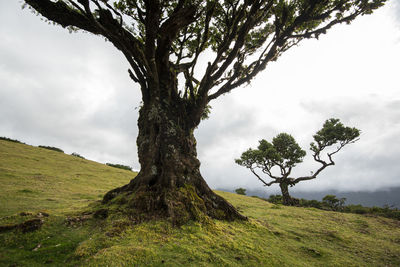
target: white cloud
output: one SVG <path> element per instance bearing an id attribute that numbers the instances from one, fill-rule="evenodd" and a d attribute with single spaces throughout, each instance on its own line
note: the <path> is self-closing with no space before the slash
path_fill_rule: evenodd
<path id="1" fill-rule="evenodd" d="M 389 5 L 391 5 L 392 9 L 392 13 L 395 19 L 397 20 L 398 26 L 400 26 L 400 2 L 397 0 L 392 0 Z"/>

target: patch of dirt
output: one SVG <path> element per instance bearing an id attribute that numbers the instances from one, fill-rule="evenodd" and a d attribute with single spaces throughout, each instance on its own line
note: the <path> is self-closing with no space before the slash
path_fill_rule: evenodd
<path id="1" fill-rule="evenodd" d="M 45 212 L 38 212 L 36 216 L 36 217 L 41 218 L 45 217 L 49 217 L 49 214 Z"/>
<path id="2" fill-rule="evenodd" d="M 18 224 L 12 224 L 0 226 L 0 232 L 4 232 L 12 230 L 19 230 L 23 232 L 23 233 L 32 232 L 37 230 L 40 229 L 44 222 L 42 219 L 38 218 L 34 218 Z"/>
<path id="3" fill-rule="evenodd" d="M 66 225 L 69 226 L 75 227 L 80 226 L 86 221 L 92 218 L 93 216 L 90 214 L 85 214 L 81 216 L 71 217 L 67 217 L 65 220 Z"/>
<path id="4" fill-rule="evenodd" d="M 43 220 L 39 218 L 35 218 L 35 219 L 28 220 L 18 225 L 17 224 L 17 229 L 21 230 L 23 233 L 32 232 L 37 230 L 40 229 L 44 222 Z"/>
<path id="5" fill-rule="evenodd" d="M 30 212 L 22 212 L 18 214 L 21 216 L 25 216 L 34 215 Z"/>

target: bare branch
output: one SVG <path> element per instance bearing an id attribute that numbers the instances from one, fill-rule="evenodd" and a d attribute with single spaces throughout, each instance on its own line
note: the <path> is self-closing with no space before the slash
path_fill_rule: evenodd
<path id="1" fill-rule="evenodd" d="M 158 34 L 158 38 L 157 45 L 158 43 L 157 51 L 157 55 L 162 58 L 169 55 L 170 47 L 172 43 L 175 39 L 179 31 L 181 30 L 194 21 L 196 12 L 196 7 L 192 6 L 183 7 L 183 1 L 179 1 L 178 5 L 170 16 L 160 27 Z"/>
<path id="2" fill-rule="evenodd" d="M 314 174 L 310 176 L 306 176 L 300 177 L 297 178 L 292 181 L 293 184 L 296 184 L 301 181 L 310 180 L 315 179 L 326 167 L 334 165 L 335 163 L 331 161 L 330 163 L 323 163 L 323 164 Z"/>
<path id="3" fill-rule="evenodd" d="M 108 4 L 107 0 L 101 0 L 106 6 L 108 8 L 114 12 L 120 19 L 120 26 L 122 26 L 123 22 L 123 18 L 121 13 L 116 10 L 110 5 Z"/>
<path id="4" fill-rule="evenodd" d="M 268 183 L 264 180 L 256 173 L 254 169 L 250 167 L 251 172 L 265 185 L 263 186 L 270 186 L 275 183 L 279 183 L 279 179 L 278 181 L 279 178 L 275 178 L 277 179 L 273 181 L 269 183 Z"/>
<path id="5" fill-rule="evenodd" d="M 70 8 L 67 4 L 61 1 L 55 2 L 55 3 L 49 0 L 26 0 L 24 1 L 46 18 L 59 24 L 63 27 L 74 26 L 92 33 L 95 34 L 101 34 L 100 30 L 82 13 L 82 9 L 74 9 Z"/>
<path id="6" fill-rule="evenodd" d="M 69 0 L 69 3 L 73 6 L 69 6 L 62 1 L 53 2 L 49 0 L 26 0 L 25 2 L 31 6 L 42 15 L 50 20 L 55 22 L 64 27 L 71 26 L 99 35 L 100 34 L 110 40 L 116 47 L 122 51 L 138 77 L 143 76 L 145 72 L 144 68 L 148 65 L 144 57 L 142 44 L 129 32 L 120 25 L 113 17 L 111 13 L 108 9 L 102 9 L 100 5 L 97 1 L 91 1 L 99 7 L 98 14 L 98 18 L 95 17 L 90 9 L 89 2 L 88 0 L 81 0 L 77 1 L 84 7 L 82 9 L 76 2 Z"/>
<path id="7" fill-rule="evenodd" d="M 281 178 L 273 175 L 271 170 L 272 166 L 268 163 L 266 162 L 265 161 L 263 165 L 257 166 L 258 167 L 262 170 L 263 173 L 267 174 L 270 178 L 275 179 L 279 179 Z"/>
<path id="8" fill-rule="evenodd" d="M 190 74 L 192 77 L 194 74 L 194 70 L 197 64 L 198 58 L 201 52 L 203 52 L 205 48 L 209 38 L 209 29 L 212 17 L 215 10 L 215 3 L 211 3 L 211 7 L 208 7 L 208 2 L 206 8 L 207 10 L 205 18 L 203 35 L 200 31 L 197 36 L 197 42 L 198 44 L 195 51 L 194 57 L 190 64 L 191 65 L 191 69 Z"/>
<path id="9" fill-rule="evenodd" d="M 159 27 L 159 22 L 161 14 L 161 10 L 160 3 L 155 0 L 149 0 L 144 2 L 146 10 L 145 23 L 145 39 L 146 37 L 145 46 L 145 56 L 148 62 L 149 66 L 150 82 L 153 83 L 158 83 L 158 72 L 156 64 L 156 45 L 157 35 Z"/>

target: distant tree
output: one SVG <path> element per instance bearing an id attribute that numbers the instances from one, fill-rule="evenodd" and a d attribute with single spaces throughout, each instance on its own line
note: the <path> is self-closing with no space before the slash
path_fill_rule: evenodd
<path id="1" fill-rule="evenodd" d="M 71 155 L 82 159 L 86 159 L 84 157 L 79 154 L 75 152 L 74 151 Z"/>
<path id="2" fill-rule="evenodd" d="M 49 150 L 52 150 L 58 152 L 64 153 L 65 152 L 61 149 L 56 147 L 48 146 L 39 145 L 38 147 L 41 148 Z"/>
<path id="3" fill-rule="evenodd" d="M 111 167 L 127 170 L 132 171 L 132 167 L 126 165 L 118 164 L 106 163 L 106 165 Z"/>
<path id="4" fill-rule="evenodd" d="M 22 142 L 18 140 L 5 137 L 0 137 L 0 140 L 8 141 L 11 142 L 25 144 L 23 143 Z"/>
<path id="5" fill-rule="evenodd" d="M 276 60 L 286 51 L 305 39 L 318 38 L 336 25 L 351 22 L 359 16 L 371 13 L 384 4 L 386 0 L 209 0 L 114 0 L 24 0 L 29 7 L 49 20 L 73 31 L 80 29 L 105 38 L 121 52 L 129 65 L 129 77 L 139 86 L 142 99 L 138 122 L 137 150 L 141 169 L 137 176 L 128 184 L 108 192 L 103 199 L 103 204 L 107 206 L 117 195 L 124 195 L 132 205 L 125 212 L 151 219 L 165 217 L 176 223 L 182 223 L 191 219 L 205 218 L 194 211 L 214 218 L 230 220 L 247 219 L 225 200 L 210 189 L 200 174 L 200 163 L 197 156 L 194 132 L 204 117 L 208 116 L 210 102 L 221 96 L 249 83 L 271 62 Z"/>
<path id="6" fill-rule="evenodd" d="M 338 199 L 335 195 L 326 195 L 322 200 L 323 204 L 324 204 L 331 209 L 335 211 L 342 210 L 343 210 L 344 205 L 346 200 L 346 198 L 342 198 Z"/>
<path id="7" fill-rule="evenodd" d="M 302 162 L 306 152 L 300 147 L 292 136 L 286 133 L 279 134 L 274 138 L 271 143 L 263 139 L 259 141 L 259 145 L 257 149 L 249 149 L 242 153 L 241 157 L 235 160 L 236 163 L 247 168 L 266 186 L 270 186 L 275 183 L 279 184 L 283 198 L 283 204 L 288 205 L 295 205 L 299 202 L 289 195 L 288 186 L 293 186 L 299 182 L 314 179 L 327 167 L 336 164 L 331 157 L 347 145 L 356 142 L 360 134 L 359 130 L 355 128 L 346 127 L 337 119 L 330 119 L 325 121 L 322 128 L 313 137 L 314 141 L 310 145 L 310 150 L 312 151 L 314 160 L 323 165 L 310 175 L 296 178 L 290 177 L 292 170 L 297 164 Z M 256 169 L 260 169 L 262 173 L 270 177 L 273 181 L 267 182 L 256 172 Z M 328 150 L 325 159 L 321 153 Z M 274 170 L 279 169 L 278 175 Z"/>
<path id="8" fill-rule="evenodd" d="M 235 192 L 238 194 L 242 195 L 246 195 L 246 189 L 242 188 L 239 188 L 235 189 Z"/>

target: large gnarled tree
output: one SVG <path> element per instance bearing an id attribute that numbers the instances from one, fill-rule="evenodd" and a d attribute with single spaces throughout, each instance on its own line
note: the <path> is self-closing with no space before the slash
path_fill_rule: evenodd
<path id="1" fill-rule="evenodd" d="M 312 152 L 313 159 L 321 165 L 315 172 L 309 172 L 312 174 L 295 178 L 291 177 L 292 171 L 297 164 L 302 162 L 306 152 L 298 144 L 292 136 L 286 133 L 280 133 L 274 138 L 271 143 L 263 139 L 259 141 L 259 145 L 257 149 L 249 149 L 242 153 L 241 157 L 235 160 L 236 163 L 247 168 L 262 182 L 264 186 L 270 186 L 274 184 L 279 184 L 282 195 L 283 204 L 288 205 L 294 205 L 298 204 L 298 200 L 290 196 L 288 187 L 293 186 L 300 182 L 314 179 L 326 168 L 335 164 L 332 157 L 344 147 L 359 140 L 360 132 L 358 129 L 344 126 L 338 119 L 329 119 L 324 123 L 322 128 L 313 136 L 314 141 L 309 145 Z M 273 181 L 267 182 L 261 174 L 268 176 Z"/>
<path id="2" fill-rule="evenodd" d="M 119 200 L 127 205 L 131 213 L 147 218 L 158 217 L 167 217 L 175 221 L 185 221 L 189 219 L 198 219 L 199 214 L 206 214 L 214 218 L 225 219 L 244 218 L 225 200 L 212 192 L 202 177 L 199 170 L 200 163 L 196 155 L 196 143 L 193 133 L 206 112 L 211 101 L 232 90 L 248 83 L 272 61 L 276 60 L 282 53 L 307 38 L 317 38 L 335 25 L 350 22 L 360 15 L 369 14 L 384 4 L 385 0 L 192 0 L 109 0 L 24 0 L 28 6 L 49 20 L 69 29 L 79 29 L 104 37 L 123 53 L 130 66 L 129 75 L 140 87 L 143 105 L 139 111 L 137 147 L 141 168 L 139 174 L 128 184 L 107 193 L 103 200 L 104 204 Z M 209 64 L 201 65 L 205 58 Z"/>

